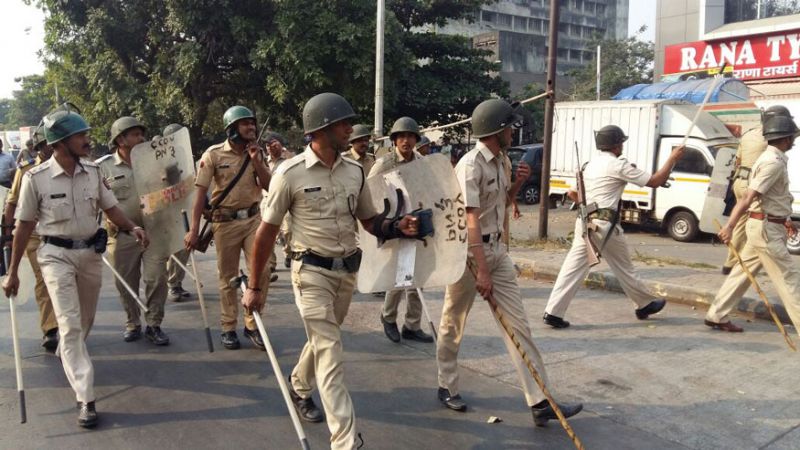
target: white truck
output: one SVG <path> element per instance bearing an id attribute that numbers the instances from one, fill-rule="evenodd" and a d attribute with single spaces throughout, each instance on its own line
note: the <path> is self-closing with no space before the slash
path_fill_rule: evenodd
<path id="1" fill-rule="evenodd" d="M 623 154 L 628 160 L 644 170 L 654 172 L 664 164 L 673 147 L 680 145 L 698 109 L 698 105 L 672 100 L 632 100 L 626 101 L 564 102 L 556 104 L 550 185 L 551 195 L 562 195 L 573 186 L 578 165 L 575 148 L 577 142 L 582 164 L 589 160 L 599 151 L 595 149 L 594 132 L 607 124 L 620 126 L 629 137 L 624 145 Z M 654 189 L 630 184 L 625 188 L 622 198 L 621 220 L 630 224 L 661 223 L 673 239 L 680 241 L 692 241 L 700 231 L 715 233 L 713 218 L 721 218 L 724 207 L 725 188 L 731 171 L 738 140 L 722 121 L 703 110 L 688 139 L 685 155 L 675 167 L 669 179 L 669 188 Z M 715 172 L 715 163 L 720 169 Z"/>

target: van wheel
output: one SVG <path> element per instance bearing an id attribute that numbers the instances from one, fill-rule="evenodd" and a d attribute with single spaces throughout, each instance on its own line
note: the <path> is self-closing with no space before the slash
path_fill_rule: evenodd
<path id="1" fill-rule="evenodd" d="M 696 238 L 699 231 L 698 221 L 692 213 L 685 211 L 679 211 L 671 216 L 667 225 L 667 232 L 674 240 L 682 242 L 688 242 L 692 241 Z"/>
<path id="2" fill-rule="evenodd" d="M 540 198 L 539 189 L 534 185 L 530 185 L 526 187 L 523 193 L 523 197 L 526 204 L 531 205 L 535 204 L 539 202 L 539 196 Z"/>
<path id="3" fill-rule="evenodd" d="M 793 237 L 789 237 L 787 241 L 787 248 L 790 254 L 795 255 L 800 255 L 800 233 L 796 233 Z"/>

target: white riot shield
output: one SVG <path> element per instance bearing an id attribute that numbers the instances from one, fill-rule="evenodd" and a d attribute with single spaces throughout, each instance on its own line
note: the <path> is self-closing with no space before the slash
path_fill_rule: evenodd
<path id="1" fill-rule="evenodd" d="M 700 220 L 699 227 L 702 232 L 717 234 L 718 230 L 714 222 L 715 219 L 721 223 L 725 223 L 726 219 L 724 216 L 726 205 L 725 201 L 735 167 L 736 149 L 731 147 L 720 147 L 717 153 L 714 167 L 703 207 L 703 211 Z"/>
<path id="2" fill-rule="evenodd" d="M 191 210 L 194 197 L 195 168 L 192 153 L 188 128 L 183 128 L 173 134 L 140 144 L 132 149 L 131 158 L 135 186 L 139 197 L 145 228 L 149 236 L 151 248 L 167 257 L 183 248 L 184 227 L 180 210 Z"/>
<path id="3" fill-rule="evenodd" d="M 20 305 L 24 304 L 33 296 L 36 281 L 34 274 L 26 253 L 20 262 L 18 270 L 18 276 L 20 283 L 17 295 L 15 299 L 15 304 Z M 0 205 L 3 211 L 5 210 L 6 199 L 10 190 L 4 187 L 0 186 Z M 0 299 L 8 300 L 1 288 L 0 290 Z M 3 276 L 6 270 L 4 261 L 2 265 Z M 0 251 L 0 258 L 3 258 L 3 253 Z"/>
<path id="4" fill-rule="evenodd" d="M 448 158 L 442 155 L 434 154 L 402 165 L 390 171 L 367 178 L 365 188 L 370 190 L 376 211 L 384 211 L 384 199 L 389 199 L 391 217 L 397 213 L 398 199 L 396 188 L 403 192 L 405 207 L 401 214 L 420 208 L 433 210 L 434 234 L 423 240 L 393 239 L 380 245 L 373 235 L 362 229 L 360 233 L 360 245 L 363 252 L 362 262 L 358 274 L 358 288 L 361 293 L 386 291 L 398 288 L 423 288 L 444 286 L 455 282 L 461 277 L 466 267 L 467 243 L 466 208 L 454 171 Z"/>

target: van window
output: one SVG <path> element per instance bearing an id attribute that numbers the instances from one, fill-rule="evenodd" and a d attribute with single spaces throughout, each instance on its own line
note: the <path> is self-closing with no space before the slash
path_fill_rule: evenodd
<path id="1" fill-rule="evenodd" d="M 687 147 L 683 156 L 675 165 L 674 171 L 687 173 L 702 174 L 709 175 L 711 171 L 712 167 L 707 161 L 702 152 L 695 148 Z"/>

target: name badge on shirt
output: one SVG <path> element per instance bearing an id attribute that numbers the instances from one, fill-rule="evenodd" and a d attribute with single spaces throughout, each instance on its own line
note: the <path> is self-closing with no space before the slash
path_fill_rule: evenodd
<path id="1" fill-rule="evenodd" d="M 321 191 L 321 187 L 312 187 L 310 188 L 306 188 L 305 187 L 304 192 L 308 193 L 311 192 L 316 192 Z"/>
<path id="2" fill-rule="evenodd" d="M 221 168 L 229 168 L 232 166 L 229 164 L 222 164 L 217 167 Z"/>
<path id="3" fill-rule="evenodd" d="M 66 193 L 61 193 L 57 194 L 51 194 L 50 197 L 52 199 L 66 198 Z"/>
<path id="4" fill-rule="evenodd" d="M 492 179 L 486 184 L 489 185 L 493 185 L 491 184 L 495 183 L 496 179 Z"/>
<path id="5" fill-rule="evenodd" d="M 113 176 L 113 180 L 117 180 L 125 178 L 125 175 L 123 174 L 119 175 L 118 175 L 114 177 Z"/>

